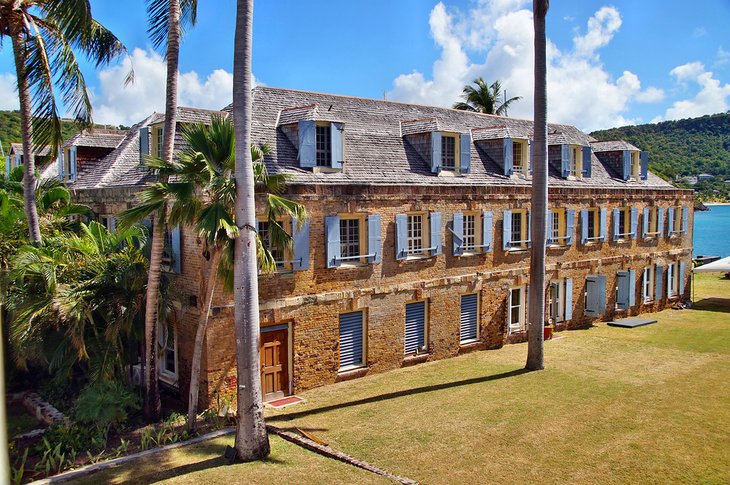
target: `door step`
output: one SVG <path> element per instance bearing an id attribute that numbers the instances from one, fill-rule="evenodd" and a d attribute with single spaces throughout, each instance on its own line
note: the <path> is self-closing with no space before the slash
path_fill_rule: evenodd
<path id="1" fill-rule="evenodd" d="M 298 396 L 289 396 L 283 398 L 270 401 L 266 402 L 265 405 L 274 409 L 281 409 L 293 405 L 301 403 L 306 402 L 306 400 Z"/>

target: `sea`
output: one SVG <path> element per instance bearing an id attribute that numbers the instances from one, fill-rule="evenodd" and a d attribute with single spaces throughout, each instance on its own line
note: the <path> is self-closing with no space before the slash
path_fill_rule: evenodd
<path id="1" fill-rule="evenodd" d="M 730 256 L 730 205 L 707 205 L 710 211 L 698 211 L 694 212 L 693 251 L 693 256 L 718 256 L 723 257 Z"/>

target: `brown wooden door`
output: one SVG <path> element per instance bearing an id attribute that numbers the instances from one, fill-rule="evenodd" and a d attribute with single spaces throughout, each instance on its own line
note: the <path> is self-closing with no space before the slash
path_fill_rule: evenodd
<path id="1" fill-rule="evenodd" d="M 260 354 L 261 364 L 261 378 L 263 398 L 266 401 L 283 397 L 288 394 L 289 389 L 288 366 L 288 329 L 271 331 L 261 333 L 261 350 Z"/>

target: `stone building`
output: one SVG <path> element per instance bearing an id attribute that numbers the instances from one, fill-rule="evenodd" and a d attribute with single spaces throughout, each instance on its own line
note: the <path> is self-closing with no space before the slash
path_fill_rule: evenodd
<path id="1" fill-rule="evenodd" d="M 525 340 L 530 238 L 531 121 L 402 103 L 263 87 L 254 89 L 253 142 L 273 148 L 265 163 L 271 172 L 290 174 L 287 196 L 304 204 L 309 216 L 306 222 L 280 221 L 293 234 L 294 246 L 288 254 L 279 254 L 279 272 L 260 277 L 262 376 L 265 397 L 272 398 L 333 382 Z M 596 321 L 659 310 L 687 297 L 691 260 L 693 191 L 678 189 L 649 172 L 647 155 L 626 142 L 597 142 L 573 126 L 550 124 L 549 129 L 549 197 L 547 263 L 547 317 L 559 330 L 584 327 Z M 134 204 L 134 195 L 151 177 L 141 160 L 155 149 L 163 117 L 157 113 L 132 128 L 113 152 L 90 164 L 71 186 L 79 199 L 113 224 L 113 215 Z M 201 250 L 193 230 L 169 228 L 169 267 L 181 305 L 160 339 L 162 381 L 186 393 L 198 310 L 196 306 Z M 201 403 L 236 388 L 232 298 L 219 287 L 215 293 L 202 364 Z M 181 123 L 207 122 L 213 114 L 227 115 L 230 107 L 220 112 L 180 108 Z M 265 240 L 267 231 L 262 217 L 258 230 Z M 183 145 L 178 134 L 176 150 Z"/>

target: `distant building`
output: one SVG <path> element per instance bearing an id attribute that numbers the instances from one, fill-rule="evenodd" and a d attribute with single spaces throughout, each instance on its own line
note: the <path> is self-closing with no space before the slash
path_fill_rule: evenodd
<path id="1" fill-rule="evenodd" d="M 698 181 L 698 178 L 695 176 L 686 176 L 681 178 L 683 180 L 689 184 L 691 185 L 695 185 Z"/>
<path id="2" fill-rule="evenodd" d="M 705 173 L 701 174 L 697 177 L 699 181 L 709 180 L 713 178 L 713 175 Z"/>
<path id="3" fill-rule="evenodd" d="M 21 143 L 11 143 L 9 154 L 5 158 L 5 162 L 6 174 L 19 165 L 23 164 L 23 147 Z M 46 166 L 51 159 L 49 146 L 45 146 L 41 147 L 36 147 L 34 159 L 36 166 L 40 168 Z"/>

